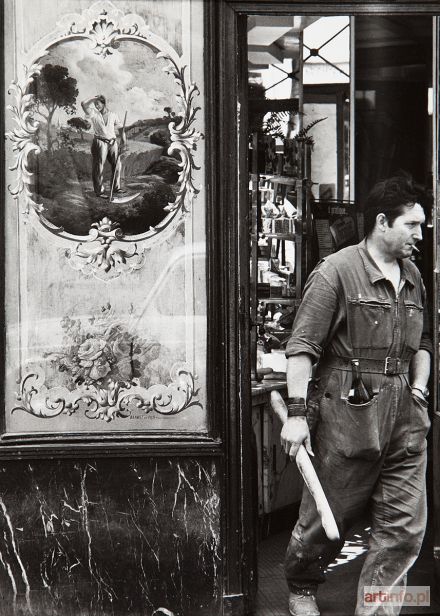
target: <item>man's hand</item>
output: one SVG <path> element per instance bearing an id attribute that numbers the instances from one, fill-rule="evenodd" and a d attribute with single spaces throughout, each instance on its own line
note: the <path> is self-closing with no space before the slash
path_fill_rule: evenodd
<path id="1" fill-rule="evenodd" d="M 304 444 L 307 451 L 310 455 L 314 456 L 311 446 L 311 442 L 309 428 L 305 417 L 289 417 L 283 426 L 281 433 L 281 445 L 285 451 L 290 456 L 291 460 L 295 460 L 299 448 L 301 444 Z"/>
<path id="2" fill-rule="evenodd" d="M 91 97 L 81 102 L 81 106 L 86 114 L 88 114 L 90 106 L 94 104 L 97 99 L 97 97 L 98 95 Z"/>
<path id="3" fill-rule="evenodd" d="M 120 138 L 119 150 L 121 155 L 125 154 L 127 153 L 129 149 L 126 136 L 124 132 L 121 131 Z"/>

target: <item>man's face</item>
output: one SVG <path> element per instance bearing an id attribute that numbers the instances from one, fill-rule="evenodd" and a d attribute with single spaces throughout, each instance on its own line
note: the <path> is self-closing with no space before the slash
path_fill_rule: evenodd
<path id="1" fill-rule="evenodd" d="M 96 100 L 95 102 L 95 106 L 98 111 L 101 112 L 102 112 L 105 106 L 103 102 L 100 100 Z"/>
<path id="2" fill-rule="evenodd" d="M 414 245 L 422 239 L 422 226 L 425 221 L 425 217 L 423 209 L 418 202 L 413 205 L 405 206 L 404 213 L 399 216 L 392 222 L 391 227 L 387 222 L 384 236 L 385 244 L 390 255 L 396 258 L 406 258 L 412 255 Z"/>

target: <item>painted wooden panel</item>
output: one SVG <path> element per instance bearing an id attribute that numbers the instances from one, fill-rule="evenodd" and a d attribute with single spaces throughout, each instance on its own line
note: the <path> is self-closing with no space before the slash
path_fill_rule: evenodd
<path id="1" fill-rule="evenodd" d="M 5 432 L 9 435 L 130 432 L 147 433 L 206 432 L 206 311 L 203 80 L 203 3 L 197 0 L 88 2 L 77 0 L 23 2 L 17 0 L 6 5 L 5 71 L 7 144 L 6 149 L 6 339 Z M 109 114 L 101 115 L 97 106 L 103 95 Z"/>

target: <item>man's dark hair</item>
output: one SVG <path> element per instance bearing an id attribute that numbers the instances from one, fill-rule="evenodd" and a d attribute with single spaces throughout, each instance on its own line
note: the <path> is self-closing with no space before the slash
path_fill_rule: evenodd
<path id="1" fill-rule="evenodd" d="M 96 95 L 96 100 L 100 101 L 103 105 L 106 105 L 106 98 L 102 95 L 98 95 L 97 97 Z"/>
<path id="2" fill-rule="evenodd" d="M 385 215 L 390 226 L 391 226 L 396 218 L 405 212 L 405 206 L 414 206 L 415 203 L 420 201 L 421 196 L 420 192 L 410 177 L 406 176 L 396 176 L 391 178 L 378 182 L 369 193 L 364 204 L 364 227 L 365 235 L 369 236 L 375 227 L 377 215 L 381 213 Z"/>

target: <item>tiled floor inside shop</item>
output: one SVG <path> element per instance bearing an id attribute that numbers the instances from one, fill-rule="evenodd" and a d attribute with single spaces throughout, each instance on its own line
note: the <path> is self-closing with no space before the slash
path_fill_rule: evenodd
<path id="1" fill-rule="evenodd" d="M 319 590 L 318 601 L 322 616 L 353 616 L 356 599 L 356 584 L 365 556 L 368 537 L 368 526 L 365 522 L 354 528 L 348 537 L 343 550 L 336 563 L 330 566 L 327 581 Z M 259 587 L 257 602 L 256 616 L 288 616 L 287 600 L 288 592 L 283 573 L 283 562 L 285 550 L 290 536 L 290 531 L 273 535 L 259 544 Z M 432 543 L 428 533 L 419 559 L 408 575 L 408 585 L 430 585 L 434 591 L 433 572 Z M 431 607 L 402 608 L 401 614 L 406 616 L 414 614 L 434 614 L 440 616 L 440 605 L 431 595 Z"/>

